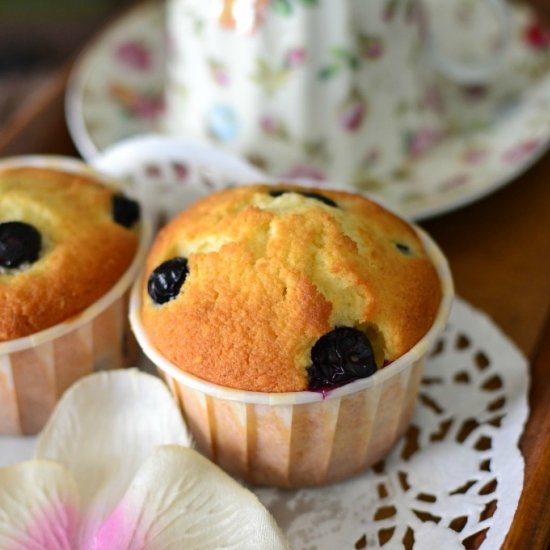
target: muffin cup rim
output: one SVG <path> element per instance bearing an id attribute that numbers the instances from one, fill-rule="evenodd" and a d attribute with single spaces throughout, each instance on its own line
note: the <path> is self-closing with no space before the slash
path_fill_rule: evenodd
<path id="1" fill-rule="evenodd" d="M 14 339 L 0 342 L 0 356 L 33 348 L 58 338 L 86 324 L 103 312 L 126 292 L 135 278 L 143 262 L 152 237 L 152 221 L 147 210 L 141 207 L 141 217 L 138 227 L 138 246 L 133 259 L 129 266 L 111 288 L 97 300 L 80 312 L 66 320 L 32 334 Z M 79 159 L 55 155 L 24 155 L 11 157 L 0 160 L 0 173 L 5 170 L 15 168 L 36 168 L 49 169 L 69 173 L 74 173 L 90 177 L 97 180 L 106 186 L 118 190 L 122 190 L 123 186 L 120 181 L 94 169 Z"/>
<path id="2" fill-rule="evenodd" d="M 276 393 L 251 391 L 232 388 L 213 383 L 186 372 L 167 359 L 151 344 L 140 319 L 141 295 L 145 274 L 143 271 L 133 284 L 130 300 L 130 324 L 141 349 L 157 368 L 191 389 L 216 398 L 259 405 L 282 406 L 311 403 L 340 398 L 373 387 L 398 374 L 426 355 L 429 350 L 444 329 L 448 319 L 454 295 L 454 286 L 448 262 L 439 247 L 431 237 L 418 226 L 407 221 L 418 234 L 437 271 L 441 285 L 442 297 L 434 320 L 429 330 L 412 348 L 400 357 L 368 378 L 360 379 L 324 393 L 305 390 L 301 391 Z"/>

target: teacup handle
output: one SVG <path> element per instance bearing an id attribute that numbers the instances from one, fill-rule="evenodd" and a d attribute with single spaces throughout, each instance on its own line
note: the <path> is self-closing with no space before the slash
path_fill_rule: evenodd
<path id="1" fill-rule="evenodd" d="M 468 85 L 484 84 L 491 80 L 501 69 L 509 46 L 511 42 L 511 25 L 509 8 L 503 0 L 484 0 L 489 3 L 495 14 L 499 25 L 501 34 L 500 47 L 490 58 L 483 62 L 475 64 L 462 63 L 452 59 L 443 53 L 441 48 L 437 47 L 437 43 L 428 24 L 427 35 L 427 48 L 436 68 L 446 77 L 458 83 Z"/>

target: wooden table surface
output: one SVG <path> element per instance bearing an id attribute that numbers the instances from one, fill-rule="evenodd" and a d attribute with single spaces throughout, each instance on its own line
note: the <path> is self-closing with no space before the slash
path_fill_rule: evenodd
<path id="1" fill-rule="evenodd" d="M 546 412 L 550 405 L 550 323 L 548 318 L 550 301 L 550 152 L 526 173 L 509 185 L 481 201 L 422 224 L 436 239 L 450 260 L 458 294 L 475 306 L 487 312 L 516 343 L 532 363 L 532 386 L 530 394 L 531 415 L 521 442 L 521 448 L 526 460 L 526 472 L 524 489 L 512 527 L 504 545 L 507 550 L 525 549 L 530 550 L 547 549 L 550 543 L 550 414 Z M 0 135 L 0 157 L 19 154 L 50 153 L 78 156 L 69 136 L 64 120 L 64 92 L 69 67 L 53 77 L 37 94 L 34 101 L 18 114 Z"/>

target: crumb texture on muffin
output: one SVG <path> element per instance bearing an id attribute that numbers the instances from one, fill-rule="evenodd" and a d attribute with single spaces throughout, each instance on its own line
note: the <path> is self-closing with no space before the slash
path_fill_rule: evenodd
<path id="1" fill-rule="evenodd" d="M 25 167 L 0 169 L 0 342 L 29 335 L 76 316 L 108 291 L 128 268 L 136 252 L 138 239 L 135 230 L 113 219 L 113 203 L 116 192 L 96 182 L 89 177 L 43 168 Z M 38 249 L 34 255 L 29 248 L 36 248 L 36 238 L 30 245 L 28 235 L 38 235 Z"/>
<path id="2" fill-rule="evenodd" d="M 379 368 L 404 354 L 427 332 L 434 320 L 441 298 L 439 278 L 414 229 L 408 224 L 376 204 L 356 194 L 330 190 L 311 190 L 282 184 L 276 187 L 258 185 L 235 188 L 210 195 L 183 212 L 160 232 L 147 259 L 141 318 L 153 345 L 171 361 L 184 370 L 204 379 L 227 387 L 266 392 L 300 391 L 308 388 L 307 368 L 312 365 L 311 350 L 321 337 L 337 327 L 352 327 L 368 335 Z M 164 283 L 165 268 L 153 273 L 162 264 L 175 258 L 185 259 L 186 272 L 183 277 L 173 273 L 165 286 L 171 294 L 161 304 L 152 299 L 147 287 L 154 285 L 156 292 Z M 176 290 L 168 284 L 176 279 L 179 285 Z"/>

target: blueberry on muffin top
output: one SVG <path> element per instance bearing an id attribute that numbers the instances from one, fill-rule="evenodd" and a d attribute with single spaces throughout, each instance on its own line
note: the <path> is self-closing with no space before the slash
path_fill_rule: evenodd
<path id="1" fill-rule="evenodd" d="M 0 168 L 0 342 L 26 336 L 47 328 L 77 315 L 102 296 L 119 280 L 131 263 L 138 245 L 137 225 L 139 220 L 139 209 L 136 204 L 89 176 L 38 167 Z"/>
<path id="2" fill-rule="evenodd" d="M 284 184 L 279 186 L 249 185 L 216 193 L 197 202 L 165 226 L 158 236 L 147 258 L 141 320 L 152 344 L 168 359 L 188 373 L 223 386 L 262 392 L 278 392 L 327 389 L 370 376 L 408 351 L 432 326 L 441 298 L 441 286 L 437 272 L 412 226 L 375 203 L 357 194 L 325 189 L 313 189 Z"/>
<path id="3" fill-rule="evenodd" d="M 16 268 L 25 263 L 31 263 L 37 261 L 41 247 L 41 235 L 32 225 L 22 222 L 12 221 L 0 223 L 0 267 L 9 268 Z"/>

